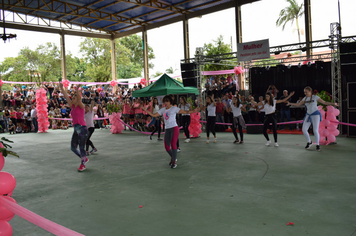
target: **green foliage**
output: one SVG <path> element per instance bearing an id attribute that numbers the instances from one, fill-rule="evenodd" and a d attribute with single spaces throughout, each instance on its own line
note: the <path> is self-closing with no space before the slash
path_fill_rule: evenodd
<path id="1" fill-rule="evenodd" d="M 196 108 L 195 103 L 190 96 L 189 98 L 188 96 L 187 103 L 189 103 L 193 110 Z"/>
<path id="2" fill-rule="evenodd" d="M 166 69 L 166 73 L 169 74 L 173 74 L 174 72 L 174 71 L 173 67 L 169 67 L 171 68 Z"/>
<path id="3" fill-rule="evenodd" d="M 4 147 L 2 148 L 0 148 L 0 151 L 3 155 L 5 157 L 10 154 L 11 155 L 18 157 L 20 156 L 17 153 L 10 150 L 8 149 L 13 147 L 6 143 L 12 143 L 14 142 L 7 139 L 4 137 L 2 137 L 0 141 Z"/>
<path id="4" fill-rule="evenodd" d="M 107 109 L 109 114 L 111 114 L 115 112 L 115 113 L 120 112 L 121 112 L 121 105 L 117 103 L 110 103 L 108 104 L 107 105 Z"/>
<path id="5" fill-rule="evenodd" d="M 230 53 L 232 52 L 231 45 L 223 42 L 223 36 L 221 35 L 216 39 L 218 40 L 213 40 L 213 43 L 206 44 L 205 43 L 203 48 L 204 50 L 204 55 L 206 56 L 210 56 L 222 54 Z M 210 71 L 223 70 L 231 69 L 231 66 L 218 65 L 210 64 L 209 64 L 204 66 L 204 70 L 206 71 Z M 233 62 L 236 63 L 236 60 Z"/>
<path id="6" fill-rule="evenodd" d="M 321 93 L 318 92 L 315 94 L 323 100 L 327 102 L 333 102 L 332 97 L 332 96 L 329 92 L 322 90 L 324 91 L 319 92 Z M 319 105 L 322 105 L 324 110 L 326 110 L 327 105 L 321 104 Z"/>
<path id="7" fill-rule="evenodd" d="M 255 62 L 254 61 L 254 66 L 258 66 L 262 67 L 269 66 L 278 66 L 276 65 L 280 64 L 279 60 L 277 60 L 273 59 L 276 57 L 271 56 L 271 58 L 269 59 L 262 59 Z"/>
<path id="8" fill-rule="evenodd" d="M 290 5 L 280 11 L 279 17 L 276 22 L 277 27 L 278 26 L 282 26 L 282 30 L 284 30 L 287 23 L 290 22 L 293 24 L 295 19 L 296 22 L 297 30 L 298 34 L 299 42 L 301 42 L 300 38 L 300 34 L 299 21 L 298 19 L 304 15 L 304 5 L 303 3 L 299 5 L 298 4 L 296 0 L 286 0 Z"/>
<path id="9" fill-rule="evenodd" d="M 163 75 L 163 73 L 158 71 L 156 73 L 151 76 L 154 78 L 158 77 L 162 75 Z"/>

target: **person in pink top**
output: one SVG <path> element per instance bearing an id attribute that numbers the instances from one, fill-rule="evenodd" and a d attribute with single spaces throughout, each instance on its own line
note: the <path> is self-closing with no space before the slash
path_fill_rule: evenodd
<path id="1" fill-rule="evenodd" d="M 140 98 L 136 98 L 136 100 L 134 97 L 134 105 L 133 105 L 135 109 L 135 115 L 137 123 L 137 129 L 141 131 L 143 131 L 144 130 L 142 121 L 143 119 L 143 106 L 142 102 Z"/>
<path id="2" fill-rule="evenodd" d="M 124 101 L 123 106 L 122 104 L 123 108 L 123 113 L 122 118 L 123 116 L 123 120 L 127 125 L 129 122 L 129 120 L 130 108 L 131 110 L 130 106 L 130 102 L 129 98 L 126 98 Z M 126 126 L 124 126 L 125 128 L 126 131 Z"/>
<path id="3" fill-rule="evenodd" d="M 66 99 L 68 104 L 71 108 L 71 112 L 72 122 L 74 128 L 74 132 L 72 136 L 71 143 L 71 149 L 81 160 L 80 165 L 78 171 L 83 172 L 86 168 L 86 164 L 90 161 L 86 156 L 85 146 L 88 135 L 88 129 L 84 118 L 85 114 L 85 107 L 82 101 L 81 97 L 81 93 L 79 90 L 79 85 L 77 86 L 73 95 L 71 99 L 69 97 L 66 90 L 64 88 L 62 83 L 59 83 L 60 89 L 62 93 Z M 80 152 L 77 150 L 78 144 Z"/>

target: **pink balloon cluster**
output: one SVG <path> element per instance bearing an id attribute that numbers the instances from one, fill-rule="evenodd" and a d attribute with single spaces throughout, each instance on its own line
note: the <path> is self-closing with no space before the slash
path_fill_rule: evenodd
<path id="1" fill-rule="evenodd" d="M 0 78 L 0 88 L 3 84 L 3 82 Z"/>
<path id="2" fill-rule="evenodd" d="M 336 141 L 336 138 L 340 133 L 338 129 L 337 130 L 338 124 L 334 122 L 338 121 L 336 117 L 340 114 L 340 111 L 332 106 L 328 106 L 326 113 L 322 108 L 322 106 L 318 106 L 318 108 L 322 116 L 322 120 L 319 126 L 320 142 L 320 144 L 325 145 L 332 143 Z"/>
<path id="3" fill-rule="evenodd" d="M 121 122 L 120 120 L 121 116 L 121 113 L 117 113 L 113 112 L 109 117 L 109 120 L 111 124 L 111 133 L 113 134 L 117 134 L 122 133 L 123 129 L 124 131 L 124 126 Z"/>
<path id="4" fill-rule="evenodd" d="M 38 131 L 40 133 L 47 132 L 47 130 L 49 126 L 48 116 L 47 107 L 47 98 L 46 91 L 42 88 L 36 91 L 36 101 L 37 107 L 36 105 L 37 111 Z"/>
<path id="5" fill-rule="evenodd" d="M 198 113 L 193 113 L 189 116 L 191 116 L 191 122 L 188 129 L 189 129 L 190 137 L 194 137 L 195 138 L 200 136 L 198 135 L 202 132 L 201 127 L 201 125 L 199 121 L 200 121 L 200 113 L 196 112 Z"/>
<path id="6" fill-rule="evenodd" d="M 243 73 L 243 71 L 241 67 L 239 66 L 240 67 L 235 67 L 234 70 L 235 75 L 237 75 Z"/>
<path id="7" fill-rule="evenodd" d="M 144 78 L 142 78 L 140 82 L 140 83 L 143 87 L 146 83 L 146 79 Z"/>
<path id="8" fill-rule="evenodd" d="M 3 172 L 1 171 L 4 166 L 5 160 L 1 152 L 0 155 L 0 197 L 5 198 L 15 203 L 17 202 L 11 197 L 16 185 L 16 180 L 14 176 L 7 172 Z M 15 214 L 9 210 L 3 205 L 2 205 L 0 200 L 0 235 L 3 236 L 11 236 L 13 231 L 11 225 L 7 222 L 9 221 L 13 218 Z M 0 147 L 3 148 L 3 146 L 0 142 Z"/>
<path id="9" fill-rule="evenodd" d="M 116 84 L 116 81 L 112 80 L 110 83 L 112 87 L 113 85 L 113 88 Z"/>
<path id="10" fill-rule="evenodd" d="M 62 79 L 62 83 L 64 87 L 68 87 L 70 83 L 67 79 Z"/>

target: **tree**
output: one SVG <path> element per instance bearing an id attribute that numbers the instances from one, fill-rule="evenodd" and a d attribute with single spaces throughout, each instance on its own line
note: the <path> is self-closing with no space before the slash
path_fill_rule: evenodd
<path id="1" fill-rule="evenodd" d="M 160 76 L 164 73 L 157 71 L 156 73 L 152 75 L 152 78 L 155 78 Z"/>
<path id="2" fill-rule="evenodd" d="M 169 74 L 173 74 L 174 72 L 174 71 L 173 67 L 169 67 L 171 68 L 166 69 L 166 73 Z"/>
<path id="3" fill-rule="evenodd" d="M 213 40 L 213 43 L 206 44 L 205 43 L 203 48 L 204 50 L 204 55 L 206 56 L 210 56 L 223 54 L 230 53 L 232 52 L 230 43 L 229 45 L 223 42 L 223 36 L 221 35 L 216 39 L 218 40 Z M 223 70 L 232 69 L 232 67 L 230 66 L 219 65 L 213 64 L 208 64 L 204 66 L 204 70 L 207 71 L 212 71 Z M 218 58 L 215 62 L 216 63 L 220 62 Z M 231 63 L 236 63 L 236 59 L 235 61 L 231 61 Z"/>
<path id="4" fill-rule="evenodd" d="M 276 22 L 277 27 L 282 26 L 282 30 L 286 29 L 285 28 L 285 25 L 289 22 L 291 22 L 292 25 L 294 23 L 294 19 L 296 22 L 297 31 L 298 35 L 299 43 L 301 42 L 300 36 L 300 32 L 299 23 L 298 19 L 303 16 L 304 12 L 304 5 L 303 3 L 299 5 L 298 4 L 296 1 L 297 0 L 286 0 L 290 5 L 280 11 L 279 17 Z"/>

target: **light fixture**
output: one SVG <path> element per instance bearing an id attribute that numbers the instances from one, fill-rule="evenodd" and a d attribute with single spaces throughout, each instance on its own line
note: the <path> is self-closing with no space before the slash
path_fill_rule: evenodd
<path id="1" fill-rule="evenodd" d="M 307 64 L 308 67 L 310 67 L 312 63 L 311 61 L 308 61 Z"/>
<path id="2" fill-rule="evenodd" d="M 292 65 L 290 64 L 288 64 L 287 68 L 290 69 L 291 69 Z"/>
<path id="3" fill-rule="evenodd" d="M 270 68 L 270 65 L 267 65 L 266 68 L 267 72 Z"/>
<path id="4" fill-rule="evenodd" d="M 278 51 L 274 52 L 275 55 L 279 55 L 280 53 L 280 51 Z"/>
<path id="5" fill-rule="evenodd" d="M 298 63 L 298 68 L 301 68 L 302 67 L 302 63 Z"/>

